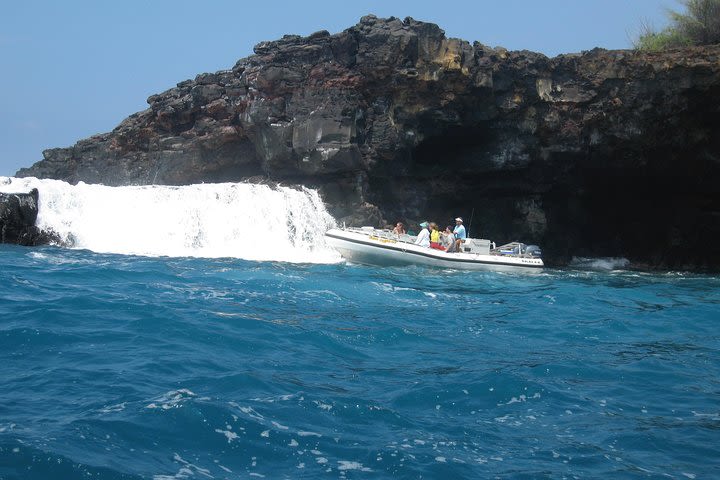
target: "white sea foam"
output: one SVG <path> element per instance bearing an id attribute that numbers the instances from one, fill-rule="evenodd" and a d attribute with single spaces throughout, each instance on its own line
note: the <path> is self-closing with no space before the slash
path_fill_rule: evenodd
<path id="1" fill-rule="evenodd" d="M 233 402 L 229 402 L 230 405 L 239 408 L 240 411 L 249 417 L 254 419 L 257 420 L 264 420 L 264 416 L 256 411 L 251 407 L 240 406 L 236 404 Z"/>
<path id="2" fill-rule="evenodd" d="M 574 268 L 590 270 L 598 270 L 607 271 L 626 269 L 630 263 L 628 259 L 620 257 L 603 257 L 599 258 L 579 257 L 573 257 L 570 264 L 570 267 Z"/>
<path id="3" fill-rule="evenodd" d="M 367 472 L 373 471 L 369 468 L 363 466 L 361 462 L 351 461 L 339 460 L 338 463 L 338 467 L 337 467 L 339 471 L 356 470 L 362 471 Z"/>
<path id="4" fill-rule="evenodd" d="M 149 409 L 159 409 L 166 410 L 180 407 L 185 402 L 197 396 L 196 394 L 187 389 L 180 389 L 167 392 L 156 399 L 145 407 Z"/>
<path id="5" fill-rule="evenodd" d="M 512 397 L 508 402 L 504 403 L 499 403 L 497 404 L 498 406 L 503 405 L 509 405 L 515 403 L 523 403 L 527 401 L 529 399 L 541 398 L 541 397 L 540 393 L 536 393 L 530 397 L 526 396 L 527 395 L 522 394 L 517 397 Z"/>
<path id="6" fill-rule="evenodd" d="M 720 420 L 720 413 L 707 413 L 697 412 L 693 410 L 693 411 L 690 412 L 696 417 L 709 417 L 716 420 Z"/>
<path id="7" fill-rule="evenodd" d="M 120 412 L 124 410 L 126 406 L 126 402 L 122 402 L 122 403 L 114 405 L 106 406 L 100 409 L 99 412 L 104 413 L 113 413 Z"/>
<path id="8" fill-rule="evenodd" d="M 230 443 L 234 440 L 238 438 L 238 435 L 230 430 L 215 429 L 215 432 L 219 433 L 223 435 L 227 438 L 228 443 Z"/>
<path id="9" fill-rule="evenodd" d="M 280 430 L 287 430 L 290 428 L 286 426 L 279 423 L 275 421 L 271 421 L 271 424 L 276 428 Z"/>
<path id="10" fill-rule="evenodd" d="M 331 405 L 327 404 L 317 400 L 313 401 L 317 406 L 317 407 L 323 410 L 329 411 L 334 407 Z"/>
<path id="11" fill-rule="evenodd" d="M 206 478 L 215 478 L 211 475 L 209 470 L 195 465 L 183 459 L 179 454 L 175 453 L 173 457 L 173 460 L 181 465 L 177 473 L 173 475 L 154 475 L 152 480 L 179 480 L 193 477 L 197 474 Z"/>
<path id="12" fill-rule="evenodd" d="M 133 254 L 150 256 L 233 257 L 253 260 L 310 263 L 333 263 L 341 260 L 339 254 L 327 245 L 323 234 L 336 223 L 326 210 L 317 192 L 313 190 L 238 183 L 188 185 L 179 187 L 158 185 L 114 187 L 81 183 L 73 185 L 57 180 L 29 178 L 0 177 L 0 192 L 26 192 L 35 187 L 40 191 L 37 225 L 41 228 L 53 230 L 75 247 L 105 253 Z"/>

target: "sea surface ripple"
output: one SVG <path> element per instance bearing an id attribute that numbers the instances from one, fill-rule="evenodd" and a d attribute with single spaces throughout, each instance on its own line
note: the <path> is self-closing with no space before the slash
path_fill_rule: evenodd
<path id="1" fill-rule="evenodd" d="M 384 269 L 344 264 L 296 264 L 222 259 L 143 257 L 47 247 L 32 249 L 0 245 L 0 480 L 14 479 L 397 478 L 720 478 L 720 281 L 719 277 L 676 273 L 650 274 L 622 271 L 550 270 L 534 275 L 446 271 L 411 268 Z"/>

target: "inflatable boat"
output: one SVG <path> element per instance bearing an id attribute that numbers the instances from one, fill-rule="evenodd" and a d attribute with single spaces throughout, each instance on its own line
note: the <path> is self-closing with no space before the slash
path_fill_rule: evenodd
<path id="1" fill-rule="evenodd" d="M 497 247 L 489 240 L 468 238 L 462 245 L 461 251 L 453 253 L 413 244 L 416 237 L 405 234 L 397 235 L 387 230 L 382 230 L 371 227 L 351 228 L 333 228 L 325 234 L 328 243 L 350 262 L 383 266 L 402 265 L 420 265 L 442 268 L 476 270 L 537 271 L 544 267 L 540 247 L 514 242 Z"/>

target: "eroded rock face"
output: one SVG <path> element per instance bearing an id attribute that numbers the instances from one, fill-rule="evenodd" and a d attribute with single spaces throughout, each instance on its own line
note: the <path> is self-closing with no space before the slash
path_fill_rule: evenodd
<path id="1" fill-rule="evenodd" d="M 501 241 L 519 239 L 541 244 L 550 263 L 562 263 L 572 256 L 626 256 L 637 264 L 667 268 L 720 268 L 720 194 L 720 46 L 690 48 L 660 53 L 597 50 L 552 58 L 526 51 L 514 52 L 447 38 L 437 25 L 405 19 L 367 17 L 338 35 L 321 31 L 308 37 L 290 36 L 256 45 L 254 55 L 239 61 L 231 70 L 204 74 L 148 99 L 149 108 L 127 118 L 114 131 L 80 141 L 73 147 L 43 151 L 44 160 L 17 174 L 108 184 L 181 184 L 261 178 L 319 188 L 332 213 L 341 221 L 356 223 L 433 220 L 443 223 L 461 214 L 474 234 Z"/>
<path id="2" fill-rule="evenodd" d="M 51 233 L 40 230 L 35 224 L 38 213 L 38 198 L 39 194 L 37 189 L 33 189 L 28 194 L 20 193 L 12 194 L 0 192 L 0 243 L 7 243 L 28 246 L 45 245 L 60 240 Z"/>

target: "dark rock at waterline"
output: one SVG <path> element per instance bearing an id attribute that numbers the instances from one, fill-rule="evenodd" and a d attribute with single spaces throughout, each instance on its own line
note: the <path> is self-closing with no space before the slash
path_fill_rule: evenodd
<path id="1" fill-rule="evenodd" d="M 39 194 L 37 189 L 33 189 L 28 193 L 0 193 L 0 243 L 7 243 L 28 246 L 44 245 L 52 243 L 59 243 L 59 237 L 53 233 L 44 231 L 35 226 L 38 213 L 38 200 Z"/>
<path id="2" fill-rule="evenodd" d="M 625 256 L 635 264 L 657 268 L 720 269 L 720 87 L 720 46 L 691 47 L 659 53 L 596 50 L 553 58 L 527 51 L 512 52 L 447 37 L 438 26 L 409 19 L 366 17 L 342 33 L 319 32 L 308 37 L 289 36 L 256 45 L 254 55 L 241 60 L 230 70 L 199 75 L 147 100 L 150 107 L 127 118 L 111 132 L 80 141 L 73 147 L 44 151 L 44 159 L 17 175 L 111 184 L 181 184 L 261 178 L 319 188 L 331 212 L 338 220 L 356 224 L 431 219 L 443 224 L 461 214 L 474 234 L 501 241 L 520 240 L 541 244 L 548 262 L 561 265 L 572 256 Z"/>

